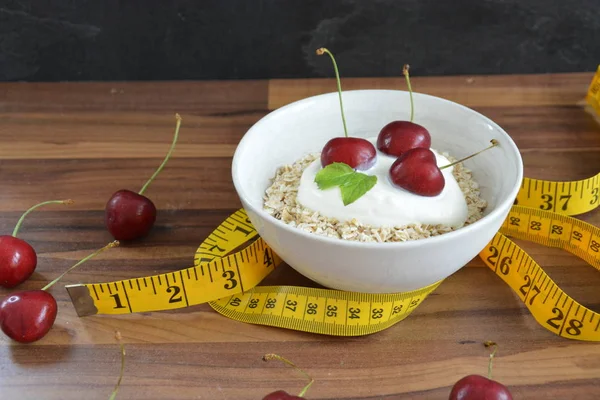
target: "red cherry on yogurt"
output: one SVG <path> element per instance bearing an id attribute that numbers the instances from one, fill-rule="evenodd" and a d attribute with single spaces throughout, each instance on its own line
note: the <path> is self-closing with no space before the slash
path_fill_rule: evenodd
<path id="1" fill-rule="evenodd" d="M 431 197 L 436 196 L 442 192 L 445 186 L 445 179 L 440 169 L 437 165 L 436 155 L 430 149 L 422 148 L 415 148 L 407 151 L 394 162 L 389 170 L 390 178 L 393 184 L 415 194 Z"/>
<path id="2" fill-rule="evenodd" d="M 72 204 L 73 200 L 56 200 L 46 201 L 35 205 L 22 214 L 13 231 L 12 235 L 0 235 L 0 286 L 7 288 L 14 288 L 28 279 L 33 273 L 37 266 L 37 254 L 31 245 L 25 241 L 16 237 L 19 230 L 26 216 L 35 209 L 44 205 L 51 204 Z"/>
<path id="3" fill-rule="evenodd" d="M 349 137 L 337 137 L 328 141 L 321 152 L 321 163 L 323 167 L 335 162 L 344 163 L 357 170 L 367 170 L 375 164 L 376 160 L 376 150 L 373 144 L 366 139 Z"/>
<path id="4" fill-rule="evenodd" d="M 420 125 L 409 121 L 392 121 L 383 127 L 378 136 L 377 141 L 377 148 L 384 153 L 393 156 L 400 156 L 409 150 L 416 148 L 422 148 L 429 149 L 431 145 L 431 138 L 427 129 Z"/>
<path id="5" fill-rule="evenodd" d="M 431 137 L 429 131 L 423 126 L 413 122 L 414 116 L 414 109 L 413 96 L 409 76 L 409 64 L 403 66 L 403 73 L 406 79 L 409 91 L 411 108 L 410 121 L 393 121 L 384 126 L 379 133 L 377 140 L 377 148 L 384 153 L 389 155 L 398 157 L 408 151 L 414 148 L 430 148 L 431 144 Z"/>
<path id="6" fill-rule="evenodd" d="M 336 137 L 328 141 L 321 151 L 321 165 L 323 167 L 336 162 L 345 164 L 357 170 L 366 170 L 372 167 L 376 162 L 377 151 L 374 145 L 366 139 L 350 137 L 348 136 L 342 101 L 342 92 L 338 68 L 334 57 L 328 49 L 324 48 L 319 48 L 316 52 L 317 55 L 329 54 L 334 67 L 336 78 L 341 114 L 345 137 Z"/>
<path id="7" fill-rule="evenodd" d="M 443 190 L 445 186 L 445 178 L 440 170 L 453 166 L 496 146 L 500 144 L 493 138 L 490 146 L 464 158 L 441 167 L 437 167 L 437 162 L 435 154 L 430 149 L 420 148 L 415 148 L 406 152 L 395 161 L 390 168 L 389 173 L 390 180 L 393 184 L 410 192 L 423 196 L 433 197 L 439 195 Z"/>

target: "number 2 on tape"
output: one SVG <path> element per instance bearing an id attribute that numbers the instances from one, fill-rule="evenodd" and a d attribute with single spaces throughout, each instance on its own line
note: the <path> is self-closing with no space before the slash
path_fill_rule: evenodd
<path id="1" fill-rule="evenodd" d="M 226 255 L 249 240 L 257 237 L 257 233 L 250 224 L 244 211 L 239 210 L 228 218 L 207 237 L 198 250 L 195 258 L 196 266 L 181 270 L 157 275 L 105 283 L 67 285 L 67 290 L 79 316 L 98 314 L 123 314 L 137 312 L 146 312 L 181 308 L 209 302 L 233 293 L 243 292 L 254 287 L 277 266 L 282 262 L 278 255 L 273 252 L 260 237 L 247 246 L 236 252 Z"/>

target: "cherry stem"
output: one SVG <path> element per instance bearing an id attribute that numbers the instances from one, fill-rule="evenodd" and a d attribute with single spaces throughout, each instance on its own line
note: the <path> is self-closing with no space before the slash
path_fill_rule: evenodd
<path id="1" fill-rule="evenodd" d="M 489 358 L 488 371 L 488 379 L 492 380 L 492 367 L 493 359 L 497 351 L 498 347 L 496 343 L 491 341 L 487 341 L 483 343 L 486 348 L 494 345 L 494 351 L 490 354 Z"/>
<path id="2" fill-rule="evenodd" d="M 179 131 L 181 124 L 182 119 L 181 119 L 180 115 L 176 113 L 175 115 L 176 121 L 176 126 L 174 135 L 172 143 L 170 148 L 165 158 L 159 167 L 144 185 L 138 194 L 142 195 L 150 184 L 161 171 L 164 167 L 169 159 L 175 147 L 179 135 Z"/>
<path id="3" fill-rule="evenodd" d="M 116 339 L 119 343 L 121 351 L 121 361 L 120 374 L 116 385 L 109 399 L 109 400 L 113 400 L 116 398 L 117 392 L 120 386 L 124 373 L 125 363 L 125 359 L 126 353 L 124 345 L 121 340 L 122 340 L 122 336 L 118 330 L 115 334 Z"/>
<path id="4" fill-rule="evenodd" d="M 26 216 L 31 212 L 39 207 L 49 204 L 59 204 L 70 205 L 74 203 L 74 201 L 70 199 L 66 199 L 68 200 L 56 200 L 46 201 L 35 205 L 30 208 L 24 213 L 22 215 L 18 221 L 13 231 L 12 236 L 15 238 Z"/>
<path id="5" fill-rule="evenodd" d="M 68 269 L 59 276 L 42 288 L 43 291 L 48 289 L 62 278 L 63 276 L 88 260 L 102 252 L 108 249 L 119 246 L 120 242 L 116 240 L 111 242 L 102 248 L 97 250 L 91 254 L 87 256 Z"/>
<path id="6" fill-rule="evenodd" d="M 345 136 L 348 137 L 346 123 L 343 106 L 342 97 L 342 92 L 340 79 L 337 64 L 333 55 L 328 49 L 324 48 L 320 48 L 316 50 L 316 55 L 322 55 L 326 53 L 329 55 L 333 63 L 334 69 L 336 76 L 337 85 L 341 112 Z"/>
<path id="7" fill-rule="evenodd" d="M 412 122 L 414 118 L 414 109 L 413 96 L 409 75 L 409 66 L 410 65 L 406 64 L 403 67 L 403 75 L 405 76 L 407 84 L 409 90 L 410 100 L 411 109 L 410 116 L 410 122 Z"/>
<path id="8" fill-rule="evenodd" d="M 488 147 L 479 151 L 479 152 L 473 154 L 469 156 L 459 160 L 452 163 L 439 168 L 440 170 L 453 166 L 473 157 L 481 153 L 494 147 L 499 145 L 498 141 L 494 139 L 491 140 L 491 145 Z"/>
<path id="9" fill-rule="evenodd" d="M 270 353 L 263 356 L 263 361 L 267 361 L 275 359 L 283 362 L 289 365 L 303 374 L 309 381 L 309 382 L 298 395 L 299 397 L 303 397 L 308 390 L 314 382 L 314 379 L 307 373 L 290 361 L 279 355 Z"/>

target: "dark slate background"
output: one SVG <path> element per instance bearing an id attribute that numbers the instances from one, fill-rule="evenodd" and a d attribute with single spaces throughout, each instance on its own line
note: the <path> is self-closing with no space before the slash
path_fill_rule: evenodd
<path id="1" fill-rule="evenodd" d="M 530 73 L 593 71 L 600 62 L 600 0 L 246 0 L 188 1 L 184 0 L 0 0 L 0 81 L 158 80 L 181 79 L 248 79 L 334 76 L 329 57 L 316 57 L 313 50 L 322 46 L 328 47 L 336 56 L 342 76 L 399 76 L 403 63 L 410 63 L 412 75 Z"/>

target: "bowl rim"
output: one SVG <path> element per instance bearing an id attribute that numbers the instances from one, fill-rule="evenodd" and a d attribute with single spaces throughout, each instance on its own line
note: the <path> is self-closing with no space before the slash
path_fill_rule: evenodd
<path id="1" fill-rule="evenodd" d="M 519 149 L 509 134 L 493 120 L 471 108 L 456 102 L 437 96 L 413 91 L 413 97 L 426 97 L 461 108 L 468 112 L 478 116 L 503 134 L 516 158 L 517 178 L 515 184 L 505 198 L 489 213 L 473 223 L 455 230 L 436 236 L 400 242 L 370 242 L 350 241 L 307 232 L 287 224 L 269 214 L 262 209 L 255 207 L 247 196 L 245 196 L 236 175 L 239 168 L 239 155 L 243 148 L 245 143 L 251 140 L 249 134 L 258 129 L 258 125 L 285 112 L 291 108 L 300 107 L 306 103 L 313 102 L 325 97 L 338 96 L 338 91 L 310 96 L 284 105 L 268 113 L 253 124 L 245 133 L 239 142 L 232 158 L 231 172 L 233 184 L 238 196 L 253 212 L 262 218 L 271 221 L 277 228 L 311 240 L 321 241 L 334 245 L 364 249 L 399 248 L 409 248 L 435 244 L 441 241 L 456 239 L 477 231 L 511 208 L 522 184 L 523 178 L 523 160 Z M 391 89 L 355 89 L 342 92 L 357 95 L 364 93 L 378 93 L 387 92 L 408 94 L 408 91 Z"/>

